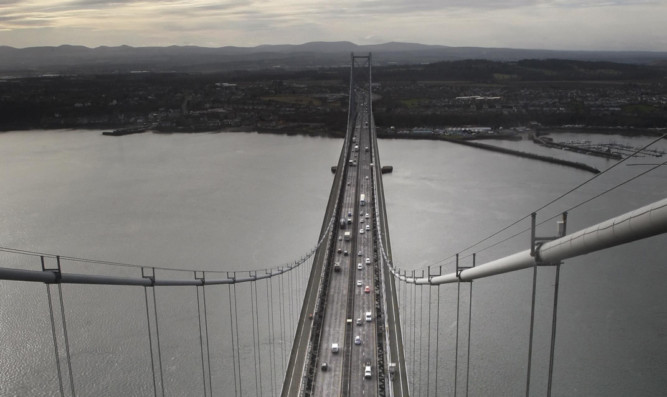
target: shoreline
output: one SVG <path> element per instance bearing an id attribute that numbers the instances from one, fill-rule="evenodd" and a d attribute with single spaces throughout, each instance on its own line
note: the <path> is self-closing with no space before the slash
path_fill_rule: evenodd
<path id="1" fill-rule="evenodd" d="M 421 135 L 411 134 L 388 134 L 384 132 L 378 132 L 378 139 L 438 140 L 473 147 L 478 149 L 491 151 L 569 167 L 597 174 L 601 171 L 587 164 L 568 160 L 485 144 L 477 141 L 484 140 L 515 140 L 517 135 L 495 135 L 479 137 L 453 138 L 448 136 L 428 134 Z M 169 131 L 147 128 L 140 131 L 132 131 L 130 134 L 152 133 L 157 134 L 193 134 L 206 133 L 210 134 L 225 133 L 248 133 L 314 137 L 338 139 L 342 139 L 342 134 L 335 134 L 323 131 L 294 130 L 290 131 L 263 128 L 257 129 L 250 126 L 234 127 L 210 130 L 185 131 L 181 130 Z M 659 136 L 665 133 L 661 130 L 632 130 L 633 133 L 629 134 L 627 129 L 613 128 L 606 129 L 597 127 L 593 128 L 577 127 L 570 128 L 558 127 L 540 128 L 542 133 L 571 133 L 611 135 L 615 134 L 627 136 Z M 103 130 L 95 128 L 94 131 L 106 136 L 121 137 L 129 134 L 105 134 Z M 0 131 L 1 132 L 10 132 L 31 131 L 26 129 L 22 130 Z M 118 130 L 131 130 L 137 127 L 127 127 Z M 43 131 L 62 130 L 63 128 L 56 129 L 42 129 Z M 68 128 L 75 131 L 80 128 Z"/>

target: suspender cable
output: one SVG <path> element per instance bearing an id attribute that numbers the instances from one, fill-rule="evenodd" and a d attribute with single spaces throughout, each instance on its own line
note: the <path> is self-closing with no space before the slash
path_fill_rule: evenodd
<path id="1" fill-rule="evenodd" d="M 257 360 L 256 356 L 257 352 L 256 345 L 256 329 L 254 320 L 255 316 L 255 306 L 253 290 L 253 286 L 254 282 L 251 282 L 250 285 L 251 318 L 252 330 L 252 343 L 253 359 L 255 379 L 255 395 L 259 395 L 258 391 L 259 389 L 258 381 Z"/>
<path id="2" fill-rule="evenodd" d="M 428 317 L 427 340 L 427 392 L 426 396 L 428 397 L 430 394 L 430 357 L 431 327 L 431 292 L 432 288 L 430 286 L 428 289 Z M 430 268 L 429 270 L 429 277 L 430 275 Z"/>
<path id="3" fill-rule="evenodd" d="M 208 327 L 207 314 L 206 293 L 206 289 L 205 284 L 202 288 L 203 301 L 204 311 L 205 333 L 206 343 L 206 352 L 209 372 L 208 373 L 209 389 L 211 396 L 213 396 L 212 385 L 212 373 L 210 355 L 210 343 Z"/>
<path id="4" fill-rule="evenodd" d="M 456 322 L 456 328 L 455 351 L 455 355 L 454 378 L 454 396 L 458 395 L 457 394 L 457 389 L 458 367 L 458 355 L 459 333 L 459 326 L 460 292 L 460 286 L 461 282 L 460 278 L 457 282 L 457 299 Z M 457 268 L 458 266 L 458 253 L 457 255 Z"/>
<path id="5" fill-rule="evenodd" d="M 287 317 L 285 321 L 286 326 L 286 330 L 288 334 L 288 338 L 284 338 L 286 343 L 291 335 L 292 321 L 292 290 L 293 292 L 292 285 L 292 272 L 288 267 L 288 271 L 286 275 L 287 279 L 286 282 L 287 286 L 285 291 L 287 294 L 286 302 L 287 306 L 285 313 Z M 285 299 L 285 295 L 283 295 L 283 299 Z"/>
<path id="6" fill-rule="evenodd" d="M 58 283 L 58 288 L 63 329 L 65 348 L 69 373 L 70 384 L 71 386 L 72 396 L 75 397 L 76 395 L 72 368 L 70 350 L 68 334 L 66 320 L 62 290 L 62 285 Z"/>
<path id="7" fill-rule="evenodd" d="M 55 326 L 55 320 L 54 318 L 50 284 L 46 284 L 46 288 L 47 292 L 48 302 L 50 317 L 51 322 L 52 334 L 54 345 L 56 365 L 60 392 L 61 396 L 64 397 L 64 388 L 60 361 L 59 354 L 57 338 Z M 41 257 L 42 265 L 44 264 L 44 259 L 45 258 Z"/>
<path id="8" fill-rule="evenodd" d="M 423 306 L 424 308 L 423 302 L 424 288 L 421 286 L 419 286 L 420 303 L 420 307 L 419 340 L 419 384 L 418 382 L 419 388 L 419 395 L 421 395 L 422 389 L 422 373 L 423 375 L 422 366 L 422 354 L 423 336 L 422 338 L 423 332 Z M 423 278 L 423 271 L 422 276 Z"/>
<path id="9" fill-rule="evenodd" d="M 235 396 L 238 395 L 237 377 L 236 372 L 236 365 L 237 363 L 236 358 L 236 354 L 234 348 L 235 343 L 234 336 L 234 319 L 232 309 L 232 297 L 231 293 L 232 285 L 229 285 L 228 288 L 229 313 L 230 319 L 230 330 L 232 341 L 233 366 L 234 376 Z"/>
<path id="10" fill-rule="evenodd" d="M 255 371 L 255 391 L 256 395 L 260 395 L 259 390 L 258 373 L 259 375 L 258 366 L 258 362 L 257 357 L 258 347 L 256 335 L 256 328 L 255 315 L 256 313 L 255 296 L 253 292 L 255 282 L 251 282 L 250 285 L 251 310 L 252 322 L 253 346 L 253 356 Z"/>
<path id="11" fill-rule="evenodd" d="M 529 336 L 528 355 L 527 364 L 526 387 L 526 397 L 529 397 L 530 391 L 531 372 L 532 360 L 532 347 L 533 343 L 534 323 L 535 311 L 536 289 L 537 267 L 537 262 L 533 266 L 532 296 L 531 303 L 530 331 Z"/>
<path id="12" fill-rule="evenodd" d="M 165 396 L 165 388 L 164 383 L 163 368 L 161 356 L 161 349 L 159 327 L 158 314 L 157 310 L 156 289 L 154 286 L 152 290 L 153 294 L 154 313 L 155 319 L 156 337 L 158 356 L 158 360 L 160 372 L 160 380 L 161 386 L 162 396 Z M 152 271 L 155 272 L 155 270 Z"/>
<path id="13" fill-rule="evenodd" d="M 288 294 L 289 298 L 288 302 L 289 308 L 289 337 L 288 341 L 292 341 L 294 334 L 294 325 L 295 321 L 294 316 L 294 300 L 295 294 L 293 293 L 294 289 L 294 285 L 293 279 L 295 273 L 293 269 L 288 272 L 288 289 L 289 287 Z"/>
<path id="14" fill-rule="evenodd" d="M 149 305 L 148 298 L 148 287 L 144 287 L 145 297 L 146 312 L 147 324 L 148 332 L 149 346 L 151 361 L 151 365 L 153 382 L 154 392 L 154 396 L 157 397 L 157 389 L 155 369 L 155 365 L 153 353 L 152 338 L 150 323 Z"/>
<path id="15" fill-rule="evenodd" d="M 555 344 L 556 326 L 557 322 L 557 308 L 559 287 L 560 263 L 556 264 L 556 271 L 554 291 L 554 301 L 553 308 L 552 329 L 550 355 L 549 369 L 548 382 L 547 397 L 551 396 L 552 381 L 553 369 L 554 356 Z"/>
<path id="16" fill-rule="evenodd" d="M 471 280 L 469 283 L 469 305 L 468 328 L 468 333 L 467 356 L 466 380 L 466 396 L 468 396 L 469 390 L 469 374 L 471 357 L 470 353 L 471 343 L 471 329 L 472 307 L 472 300 L 473 284 Z M 474 253 L 473 256 L 474 259 Z"/>
<path id="17" fill-rule="evenodd" d="M 261 346 L 260 328 L 261 329 L 259 322 L 259 304 L 257 291 L 258 287 L 258 283 L 256 282 L 252 284 L 254 284 L 255 290 L 254 289 L 255 297 L 256 310 L 255 315 L 255 322 L 257 326 L 257 347 L 259 367 L 259 378 L 260 392 L 260 396 L 263 395 L 262 374 Z"/>
<path id="18" fill-rule="evenodd" d="M 285 333 L 285 311 L 284 307 L 285 303 L 285 297 L 283 291 L 283 283 L 284 273 L 279 276 L 279 293 L 281 305 L 280 306 L 281 312 L 280 316 L 281 332 L 281 375 L 285 375 L 285 342 L 286 338 Z"/>
<path id="19" fill-rule="evenodd" d="M 413 341 L 412 353 L 413 363 L 412 368 L 413 390 L 415 390 L 416 370 L 416 328 L 416 292 L 417 288 L 416 284 L 412 286 L 413 290 L 413 297 L 412 301 L 413 305 L 412 314 L 413 318 L 413 322 L 412 343 Z M 414 278 L 414 270 L 413 272 L 413 280 Z"/>
<path id="20" fill-rule="evenodd" d="M 435 396 L 438 397 L 438 384 L 439 354 L 439 333 L 440 319 L 439 321 L 440 313 L 440 285 L 437 285 L 437 299 L 436 330 L 436 354 L 435 361 L 436 359 L 435 368 Z M 442 274 L 441 270 L 439 274 Z"/>
<path id="21" fill-rule="evenodd" d="M 238 317 L 237 302 L 236 287 L 236 283 L 232 284 L 233 288 L 234 296 L 234 313 L 236 333 L 236 357 L 238 361 L 239 388 L 239 393 L 241 397 L 243 395 L 242 390 L 242 383 L 243 385 L 242 374 L 241 362 L 240 351 L 239 347 L 240 345 L 240 336 L 238 326 L 238 321 L 239 323 Z"/>
<path id="22" fill-rule="evenodd" d="M 274 372 L 275 364 L 275 336 L 274 338 L 275 331 L 273 311 L 273 300 L 272 277 L 267 280 L 267 301 L 269 308 L 267 315 L 267 321 L 270 323 L 268 328 L 269 332 L 270 347 L 269 351 L 270 355 L 270 365 L 271 381 L 272 391 L 277 390 L 277 385 L 276 378 Z"/>
<path id="23" fill-rule="evenodd" d="M 198 317 L 199 333 L 200 351 L 201 357 L 202 379 L 204 392 L 204 396 L 208 395 L 207 394 L 207 385 L 204 348 L 204 342 L 202 322 L 201 309 L 199 286 L 195 286 L 196 292 L 197 305 Z M 195 277 L 196 279 L 196 272 Z"/>

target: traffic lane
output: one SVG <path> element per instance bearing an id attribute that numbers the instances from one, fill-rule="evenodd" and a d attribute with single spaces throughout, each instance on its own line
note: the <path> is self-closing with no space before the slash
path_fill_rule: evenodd
<path id="1" fill-rule="evenodd" d="M 340 353 L 334 354 L 331 350 L 332 343 L 338 343 L 342 350 L 343 342 L 344 327 L 341 332 L 340 325 L 344 316 L 338 310 L 327 310 L 321 339 L 320 350 L 320 368 L 322 362 L 327 362 L 328 366 L 328 371 L 321 371 L 320 381 L 317 382 L 315 390 L 316 395 L 325 396 L 327 390 L 334 390 L 340 387 L 340 383 L 342 378 L 342 358 Z M 329 307 L 337 307 L 348 298 L 345 289 L 341 292 L 341 287 L 350 271 L 348 266 L 342 266 L 341 272 L 333 272 L 330 281 L 330 286 L 327 298 L 327 305 L 332 305 Z"/>
<path id="2" fill-rule="evenodd" d="M 373 287 L 373 267 L 362 262 L 362 270 L 358 272 L 363 276 L 363 286 L 356 289 L 355 296 L 355 313 L 359 313 L 359 315 L 362 320 L 362 326 L 356 326 L 355 335 L 359 335 L 363 344 L 354 347 L 351 365 L 352 383 L 351 381 L 350 395 L 354 396 L 358 395 L 371 396 L 375 396 L 377 392 L 376 359 L 375 317 Z M 372 239 L 367 234 L 359 235 L 359 244 L 369 253 L 372 246 Z M 373 377 L 369 380 L 364 378 L 365 362 L 371 361 Z M 373 321 L 369 322 L 365 321 L 365 313 L 369 311 L 372 313 Z M 372 289 L 369 293 L 364 292 L 367 285 Z"/>
<path id="3" fill-rule="evenodd" d="M 319 362 L 321 374 L 315 386 L 315 395 L 322 396 L 328 395 L 331 390 L 340 390 L 342 381 L 343 369 L 343 357 L 341 353 L 345 346 L 344 338 L 346 315 L 345 310 L 336 310 L 336 308 L 342 308 L 346 307 L 348 290 L 347 286 L 352 272 L 352 264 L 351 241 L 343 240 L 336 242 L 343 252 L 336 257 L 340 259 L 341 272 L 332 272 L 327 298 L 327 308 L 325 315 L 319 352 L 320 362 Z M 345 187 L 344 198 L 344 209 L 354 214 L 356 188 L 351 188 L 357 184 L 350 182 L 350 187 Z M 356 170 L 348 170 L 348 179 L 353 181 L 356 176 Z M 339 353 L 333 353 L 331 349 L 332 343 L 339 343 Z M 328 362 L 328 371 L 322 371 L 321 367 L 322 362 Z M 348 250 L 348 256 L 343 255 Z"/>

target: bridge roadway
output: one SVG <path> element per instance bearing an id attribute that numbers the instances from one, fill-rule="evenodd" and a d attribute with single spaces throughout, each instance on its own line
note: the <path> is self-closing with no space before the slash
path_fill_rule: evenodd
<path id="1" fill-rule="evenodd" d="M 378 245 L 379 241 L 390 256 L 388 229 L 372 110 L 370 83 L 363 88 L 357 87 L 351 78 L 348 127 L 332 188 L 321 234 L 321 238 L 327 238 L 327 244 L 322 244 L 316 254 L 283 386 L 282 396 L 373 396 L 402 397 L 409 394 L 393 276 L 384 267 L 384 261 Z M 395 377 L 389 375 L 389 362 L 396 363 Z M 367 364 L 371 369 L 370 377 L 364 376 Z M 333 218 L 332 230 L 327 226 Z"/>
<path id="2" fill-rule="evenodd" d="M 328 292 L 327 307 L 318 355 L 319 359 L 320 371 L 317 375 L 313 395 L 318 396 L 343 395 L 356 396 L 376 396 L 378 391 L 377 378 L 377 355 L 375 298 L 374 268 L 376 264 L 373 254 L 374 250 L 372 208 L 370 136 L 368 126 L 364 120 L 368 118 L 364 107 L 359 107 L 354 129 L 350 155 L 348 165 L 341 216 L 344 220 L 343 224 L 338 224 L 338 236 L 333 260 L 340 265 L 340 271 L 332 273 Z M 372 375 L 369 380 L 364 377 L 365 366 L 369 363 Z M 333 343 L 339 344 L 339 353 L 332 352 Z M 328 371 L 321 371 L 321 364 L 327 362 Z M 345 231 L 351 234 L 349 242 L 344 236 Z M 370 322 L 366 317 L 366 313 L 371 313 Z M 360 202 L 362 193 L 366 202 Z"/>

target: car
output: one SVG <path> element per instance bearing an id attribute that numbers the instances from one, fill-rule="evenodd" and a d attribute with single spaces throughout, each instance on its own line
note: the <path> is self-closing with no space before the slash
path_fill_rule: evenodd
<path id="1" fill-rule="evenodd" d="M 363 286 L 362 285 L 362 280 L 357 280 L 356 285 L 359 287 Z"/>
<path id="2" fill-rule="evenodd" d="M 365 293 L 370 293 L 370 287 L 367 285 L 364 290 Z"/>
<path id="3" fill-rule="evenodd" d="M 359 233 L 362 234 L 366 233 L 365 232 L 363 228 L 361 229 L 360 229 Z"/>
<path id="4" fill-rule="evenodd" d="M 342 249 L 340 248 L 338 248 L 337 251 L 338 254 L 342 253 Z"/>
<path id="5" fill-rule="evenodd" d="M 342 236 L 339 236 L 338 239 L 338 241 L 342 241 Z"/>
<path id="6" fill-rule="evenodd" d="M 357 268 L 358 270 L 362 270 L 363 268 L 362 264 L 360 263 L 358 263 Z"/>
<path id="7" fill-rule="evenodd" d="M 370 230 L 370 225 L 367 224 L 365 227 L 365 230 L 368 231 Z"/>
<path id="8" fill-rule="evenodd" d="M 365 313 L 365 321 L 367 322 L 371 322 L 372 320 L 372 312 L 369 311 Z"/>
<path id="9" fill-rule="evenodd" d="M 357 318 L 356 323 L 359 326 L 363 325 L 363 323 L 362 318 Z"/>
<path id="10" fill-rule="evenodd" d="M 362 256 L 363 255 L 361 250 L 358 251 L 358 256 Z"/>
<path id="11" fill-rule="evenodd" d="M 369 379 L 372 377 L 371 367 L 370 362 L 367 362 L 364 369 L 364 378 Z"/>
<path id="12" fill-rule="evenodd" d="M 332 353 L 338 353 L 339 351 L 339 347 L 338 343 L 332 343 L 332 345 L 331 349 Z"/>
<path id="13" fill-rule="evenodd" d="M 369 214 L 367 213 L 365 213 L 365 218 L 368 219 L 369 218 Z"/>
<path id="14" fill-rule="evenodd" d="M 352 212 L 348 212 L 348 217 L 352 217 Z"/>
<path id="15" fill-rule="evenodd" d="M 366 176 L 365 179 L 368 180 L 369 178 L 369 176 Z"/>
<path id="16" fill-rule="evenodd" d="M 359 345 L 361 344 L 361 340 L 360 336 L 356 335 L 358 336 L 356 336 L 354 341 L 355 345 Z"/>
<path id="17" fill-rule="evenodd" d="M 360 224 L 361 222 L 362 224 L 365 222 L 364 218 L 361 218 L 360 220 Z"/>
<path id="18" fill-rule="evenodd" d="M 343 256 L 348 256 L 349 255 L 347 250 L 345 250 L 343 254 L 345 255 Z"/>
<path id="19" fill-rule="evenodd" d="M 368 258 L 365 258 L 365 262 L 367 265 L 371 264 L 370 258 L 366 257 Z"/>
<path id="20" fill-rule="evenodd" d="M 322 372 L 323 371 L 327 371 L 328 367 L 328 364 L 325 362 L 324 361 L 321 365 Z"/>

